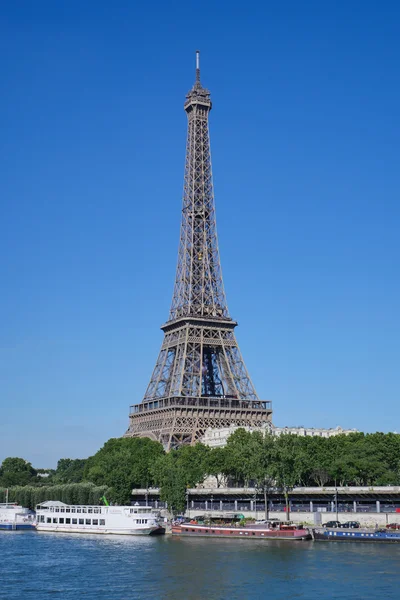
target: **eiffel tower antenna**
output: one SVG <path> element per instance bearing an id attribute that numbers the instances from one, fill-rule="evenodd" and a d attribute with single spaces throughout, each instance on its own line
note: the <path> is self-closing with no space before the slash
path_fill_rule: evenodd
<path id="1" fill-rule="evenodd" d="M 200 52 L 198 49 L 196 52 L 196 82 L 200 83 Z"/>
<path id="2" fill-rule="evenodd" d="M 148 437 L 161 442 L 167 450 L 185 444 L 193 444 L 202 438 L 207 428 L 219 428 L 233 426 L 259 426 L 271 423 L 271 402 L 259 400 L 242 358 L 234 332 L 237 323 L 229 316 L 223 283 L 218 244 L 212 176 L 208 118 L 212 105 L 209 91 L 200 84 L 200 53 L 196 50 L 196 80 L 185 101 L 184 107 L 188 120 L 181 228 L 175 283 L 169 318 L 162 327 L 164 338 L 154 371 L 142 402 L 131 407 L 129 428 L 125 435 Z"/>

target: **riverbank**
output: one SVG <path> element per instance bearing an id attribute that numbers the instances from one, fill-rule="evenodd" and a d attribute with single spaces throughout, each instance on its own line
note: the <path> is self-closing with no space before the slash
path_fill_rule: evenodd
<path id="1" fill-rule="evenodd" d="M 362 527 L 384 527 L 389 523 L 400 523 L 400 513 L 358 513 L 338 512 L 337 515 L 339 521 L 343 523 L 349 521 L 358 521 Z M 303 523 L 310 526 L 313 525 L 323 524 L 336 519 L 336 513 L 328 512 L 315 513 L 305 512 L 290 512 L 290 520 L 297 524 Z M 191 509 L 184 512 L 187 517 L 192 518 L 197 515 L 206 515 L 212 517 L 217 517 L 233 511 L 222 512 L 218 510 L 210 510 L 204 511 L 197 509 Z M 245 518 L 264 519 L 265 515 L 264 511 L 239 511 Z M 286 513 L 282 511 L 269 511 L 269 519 L 286 520 Z"/>

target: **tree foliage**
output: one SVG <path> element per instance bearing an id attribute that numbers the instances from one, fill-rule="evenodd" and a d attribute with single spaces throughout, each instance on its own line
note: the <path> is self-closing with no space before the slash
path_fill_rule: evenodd
<path id="1" fill-rule="evenodd" d="M 156 460 L 164 455 L 164 451 L 162 445 L 147 438 L 113 438 L 108 441 L 95 455 L 87 460 L 84 470 L 84 480 L 92 482 L 98 485 L 105 485 L 112 489 L 112 496 L 118 504 L 129 504 L 131 497 L 131 489 L 136 488 L 148 488 L 154 484 L 152 466 Z"/>
<path id="2" fill-rule="evenodd" d="M 118 504 L 130 503 L 132 488 L 147 488 L 158 485 L 161 489 L 161 497 L 175 513 L 183 511 L 186 505 L 186 490 L 203 482 L 207 476 L 217 477 L 217 487 L 226 478 L 239 485 L 254 486 L 267 497 L 271 488 L 281 489 L 287 501 L 291 490 L 296 486 L 345 486 L 400 485 L 400 435 L 388 433 L 338 435 L 328 438 L 287 435 L 277 437 L 257 431 L 251 432 L 238 428 L 229 438 L 225 448 L 210 448 L 200 444 L 193 447 L 186 446 L 166 454 L 160 444 L 146 438 L 129 438 L 111 439 L 93 456 L 87 459 L 59 459 L 56 470 L 34 469 L 30 463 L 19 457 L 6 457 L 0 468 L 0 502 L 5 500 L 5 489 L 9 488 L 9 499 L 31 507 L 40 502 L 53 499 L 76 504 L 97 503 L 104 492 L 108 499 Z"/>
<path id="3" fill-rule="evenodd" d="M 0 469 L 0 485 L 7 487 L 28 485 L 36 477 L 36 472 L 30 463 L 22 458 L 14 457 L 7 457 L 2 463 Z"/>
<path id="4" fill-rule="evenodd" d="M 79 483 L 77 484 L 67 484 L 44 486 L 17 486 L 9 488 L 9 502 L 14 502 L 26 507 L 33 509 L 40 503 L 50 500 L 58 500 L 68 504 L 90 504 L 94 505 L 99 504 L 100 500 L 104 495 L 113 501 L 112 492 L 107 486 L 97 486 L 92 483 Z M 6 495 L 6 488 L 0 488 L 0 502 L 5 501 Z"/>

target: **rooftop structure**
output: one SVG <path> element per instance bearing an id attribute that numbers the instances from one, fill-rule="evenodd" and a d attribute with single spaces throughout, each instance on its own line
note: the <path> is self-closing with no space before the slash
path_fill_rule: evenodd
<path id="1" fill-rule="evenodd" d="M 344 429 L 339 426 L 333 429 L 296 427 L 277 427 L 273 426 L 267 428 L 263 427 L 243 427 L 248 431 L 259 431 L 271 433 L 276 436 L 291 434 L 301 436 L 308 436 L 329 438 L 330 437 L 342 434 L 348 435 L 352 433 L 356 433 L 357 429 Z M 211 428 L 207 429 L 201 441 L 206 445 L 212 447 L 221 447 L 225 446 L 230 435 L 235 432 L 238 428 L 237 426 L 232 426 L 225 428 Z"/>

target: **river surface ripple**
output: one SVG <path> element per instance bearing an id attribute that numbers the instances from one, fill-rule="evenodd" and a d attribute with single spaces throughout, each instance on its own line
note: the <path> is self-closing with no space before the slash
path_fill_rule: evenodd
<path id="1" fill-rule="evenodd" d="M 188 600 L 307 599 L 366 600 L 380 598 L 387 600 L 400 598 L 399 572 L 400 558 L 400 545 L 379 544 L 290 542 L 207 539 L 177 539 L 170 536 L 148 537 L 76 535 L 28 532 L 0 532 L 0 598 L 7 600 L 41 600 L 49 598 L 96 600 L 139 600 L 143 599 Z"/>

